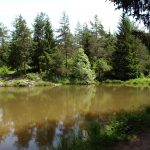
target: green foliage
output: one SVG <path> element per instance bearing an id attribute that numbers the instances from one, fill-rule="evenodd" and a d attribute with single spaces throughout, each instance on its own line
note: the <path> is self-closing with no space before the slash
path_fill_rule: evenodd
<path id="1" fill-rule="evenodd" d="M 140 73 L 144 73 L 146 76 L 150 71 L 149 67 L 150 61 L 150 57 L 149 52 L 146 46 L 137 38 L 135 40 L 135 50 L 137 59 L 139 63 L 138 66 L 138 72 Z"/>
<path id="2" fill-rule="evenodd" d="M 116 149 L 117 145 L 126 141 L 131 140 L 135 137 L 137 137 L 144 131 L 145 131 L 149 130 L 150 124 L 150 109 L 149 107 L 141 110 L 137 112 L 130 112 L 121 114 L 117 114 L 111 118 L 106 122 L 102 120 L 92 121 L 86 129 L 87 133 L 86 139 L 85 137 L 83 141 L 82 129 L 79 133 L 77 137 L 70 141 L 71 138 L 62 138 L 60 145 L 57 150 L 75 150 L 79 149 L 84 150 L 110 150 Z M 75 133 L 71 134 L 74 135 L 74 134 Z"/>
<path id="3" fill-rule="evenodd" d="M 150 84 L 150 78 L 139 78 L 137 79 L 133 79 L 126 81 L 126 84 L 131 85 L 138 85 L 149 86 Z"/>
<path id="4" fill-rule="evenodd" d="M 69 24 L 69 18 L 67 14 L 65 13 L 67 12 L 63 12 L 60 22 L 60 27 L 57 31 L 58 35 L 57 37 L 57 41 L 59 45 L 59 47 L 63 53 L 65 61 L 65 72 L 67 78 L 68 75 L 68 59 L 69 59 L 71 54 L 72 54 L 74 48 L 73 47 L 73 37 L 70 31 Z"/>
<path id="5" fill-rule="evenodd" d="M 150 113 L 148 108 L 145 108 L 144 110 L 137 112 L 126 113 L 119 115 L 113 117 L 109 125 L 107 125 L 107 131 L 106 131 L 108 135 L 117 138 L 119 140 L 127 140 L 132 136 L 140 134 L 144 130 L 150 127 Z"/>
<path id="6" fill-rule="evenodd" d="M 113 85 L 118 84 L 128 86 L 132 86 L 145 87 L 149 87 L 150 85 L 150 78 L 146 77 L 148 78 L 143 77 L 142 78 L 132 79 L 126 81 L 116 80 L 110 80 L 108 79 L 103 82 L 105 84 L 112 84 Z"/>
<path id="7" fill-rule="evenodd" d="M 105 76 L 105 72 L 106 73 L 111 70 L 111 67 L 105 59 L 102 58 L 95 61 L 97 62 L 94 63 L 94 67 L 93 67 L 95 71 L 97 80 L 101 81 L 102 80 L 103 80 Z"/>
<path id="8" fill-rule="evenodd" d="M 13 81 L 13 86 L 16 87 L 26 87 L 26 83 L 24 81 L 20 80 L 17 80 Z"/>
<path id="9" fill-rule="evenodd" d="M 55 41 L 51 24 L 48 17 L 43 13 L 39 13 L 35 19 L 34 28 L 34 38 L 33 36 L 34 44 L 34 49 L 32 57 L 33 61 L 33 66 L 39 71 L 43 71 L 47 70 L 47 66 L 49 65 L 48 58 L 53 51 L 55 47 Z"/>
<path id="10" fill-rule="evenodd" d="M 8 35 L 8 31 L 6 27 L 2 24 L 0 22 L 0 67 L 7 65 L 8 65 L 9 50 L 9 46 L 8 41 L 9 40 Z"/>
<path id="11" fill-rule="evenodd" d="M 61 49 L 55 48 L 53 52 L 54 53 L 48 54 L 47 55 L 45 60 L 47 60 L 47 69 L 46 74 L 47 78 L 53 81 L 56 79 L 58 79 L 64 76 L 65 76 L 64 71 L 64 62 L 63 57 L 64 59 L 62 52 L 59 50 Z"/>
<path id="12" fill-rule="evenodd" d="M 115 77 L 116 79 L 123 80 L 127 80 L 133 78 L 137 78 L 138 76 L 138 63 L 137 59 L 134 45 L 135 43 L 134 37 L 132 34 L 132 27 L 131 23 L 128 18 L 123 16 L 121 19 L 121 20 L 119 27 L 118 26 L 119 32 L 117 36 L 117 48 L 115 52 L 113 54 L 113 66 Z"/>
<path id="13" fill-rule="evenodd" d="M 88 26 L 85 22 L 84 26 L 78 23 L 74 36 L 71 32 L 69 26 L 69 16 L 64 12 L 60 21 L 60 26 L 57 32 L 57 37 L 55 38 L 53 29 L 50 21 L 47 15 L 43 13 L 38 14 L 34 20 L 33 29 L 33 37 L 25 21 L 21 15 L 17 17 L 14 23 L 14 29 L 11 35 L 4 25 L 0 24 L 0 68 L 6 66 L 11 68 L 12 72 L 17 71 L 13 76 L 13 72 L 7 76 L 17 77 L 30 72 L 32 74 L 27 74 L 27 79 L 36 80 L 36 75 L 32 73 L 40 72 L 44 80 L 56 82 L 60 82 L 66 84 L 70 83 L 85 84 L 93 83 L 95 78 L 100 81 L 103 81 L 109 79 L 117 79 L 115 82 L 119 80 L 126 80 L 138 77 L 145 77 L 149 75 L 150 71 L 149 38 L 149 34 L 147 34 L 142 31 L 138 31 L 130 22 L 126 17 L 123 16 L 118 28 L 119 30 L 117 36 L 105 31 L 103 25 L 96 14 Z M 3 69 L 3 74 L 7 74 L 7 70 Z M 82 47 L 84 51 L 80 49 Z"/>
<path id="14" fill-rule="evenodd" d="M 75 53 L 74 55 L 72 69 L 72 79 L 73 79 L 75 83 L 86 84 L 94 83 L 95 75 L 93 71 L 92 69 L 91 71 L 91 66 L 88 58 L 86 54 L 85 54 L 83 49 L 79 48 Z"/>
<path id="15" fill-rule="evenodd" d="M 0 76 L 2 76 L 7 75 L 10 71 L 8 67 L 4 66 L 0 68 Z"/>
<path id="16" fill-rule="evenodd" d="M 15 28 L 13 32 L 12 33 L 12 37 L 10 49 L 11 49 L 10 56 L 10 64 L 12 68 L 17 70 L 18 71 L 20 69 L 24 69 L 25 72 L 23 73 L 26 73 L 26 67 L 29 62 L 30 56 L 30 52 L 29 54 L 32 44 L 31 33 L 27 26 L 26 22 L 21 15 L 15 20 L 14 24 L 14 28 Z"/>
<path id="17" fill-rule="evenodd" d="M 142 41 L 142 43 L 146 46 L 149 51 L 150 54 L 150 41 L 149 43 L 150 39 L 150 32 L 148 33 L 145 32 L 140 30 L 135 29 L 134 31 L 133 29 L 133 35 Z"/>
<path id="18" fill-rule="evenodd" d="M 26 78 L 30 80 L 37 81 L 41 80 L 41 78 L 39 74 L 37 73 L 28 73 L 27 75 L 26 73 Z"/>
<path id="19" fill-rule="evenodd" d="M 150 29 L 150 22 L 149 17 L 150 19 L 149 8 L 149 1 L 147 0 L 141 0 L 143 1 L 139 0 L 113 0 L 113 1 L 117 7 L 118 9 L 122 8 L 124 12 L 125 13 L 134 16 L 132 17 L 136 17 L 137 20 L 142 20 L 146 27 Z M 112 0 L 108 0 L 111 1 L 112 3 Z"/>

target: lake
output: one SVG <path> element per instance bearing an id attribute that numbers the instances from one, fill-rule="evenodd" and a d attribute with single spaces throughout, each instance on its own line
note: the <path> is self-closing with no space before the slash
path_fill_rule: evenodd
<path id="1" fill-rule="evenodd" d="M 57 147 L 59 144 L 61 136 L 65 134 L 65 135 L 69 137 L 71 133 L 78 133 L 79 130 L 83 130 L 83 133 L 86 134 L 84 127 L 89 121 L 93 119 L 104 118 L 117 113 L 121 113 L 125 111 L 134 111 L 138 110 L 144 106 L 150 106 L 150 88 L 138 88 L 119 86 L 96 86 L 92 85 L 90 86 L 60 86 L 52 88 L 46 87 L 24 88 L 0 88 L 0 150 L 21 150 L 19 149 L 28 150 L 47 150 L 52 147 Z"/>

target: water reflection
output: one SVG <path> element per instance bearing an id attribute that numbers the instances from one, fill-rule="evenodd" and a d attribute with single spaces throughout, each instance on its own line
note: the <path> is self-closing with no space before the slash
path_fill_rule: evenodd
<path id="1" fill-rule="evenodd" d="M 142 106 L 150 105 L 150 101 L 149 97 L 150 93 L 150 89 L 146 89 L 123 87 L 117 87 L 95 86 L 62 86 L 51 89 L 49 88 L 18 88 L 20 89 L 12 88 L 1 88 L 0 91 L 0 150 L 16 150 L 25 149 L 32 150 L 43 149 L 41 150 L 51 149 L 52 146 L 56 148 L 62 135 L 64 134 L 68 137 L 74 130 L 77 134 L 81 128 L 83 128 L 85 123 L 91 118 L 103 116 L 109 114 L 116 113 L 124 111 L 130 111 L 138 109 Z"/>

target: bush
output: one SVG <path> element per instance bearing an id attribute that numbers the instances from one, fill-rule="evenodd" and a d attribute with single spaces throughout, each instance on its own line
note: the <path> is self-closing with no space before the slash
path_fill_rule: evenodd
<path id="1" fill-rule="evenodd" d="M 3 67 L 1 67 L 0 70 L 0 75 L 3 75 L 1 76 L 6 75 L 9 73 L 9 68 L 5 66 Z"/>
<path id="2" fill-rule="evenodd" d="M 108 135 L 119 140 L 127 140 L 131 137 L 138 134 L 142 133 L 143 130 L 150 127 L 150 108 L 145 108 L 145 109 L 139 112 L 134 112 L 126 113 L 119 115 L 115 116 L 111 121 L 106 127 L 106 131 Z"/>
<path id="3" fill-rule="evenodd" d="M 105 74 L 111 70 L 113 68 L 108 64 L 107 60 L 106 60 L 102 58 L 100 59 L 99 59 L 95 62 L 93 67 L 96 73 L 96 78 L 100 81 L 104 80 L 105 76 Z"/>
<path id="4" fill-rule="evenodd" d="M 36 73 L 28 73 L 26 76 L 26 78 L 30 80 L 37 81 L 41 80 L 40 75 Z"/>
<path id="5" fill-rule="evenodd" d="M 13 82 L 13 86 L 18 87 L 26 87 L 27 86 L 24 81 L 18 80 L 14 80 Z"/>
<path id="6" fill-rule="evenodd" d="M 81 84 L 89 84 L 94 83 L 95 75 L 95 74 L 91 68 L 91 66 L 88 58 L 86 54 L 85 54 L 83 49 L 80 48 L 75 52 L 74 57 L 72 68 L 72 73 L 71 77 L 72 77 L 74 83 Z"/>

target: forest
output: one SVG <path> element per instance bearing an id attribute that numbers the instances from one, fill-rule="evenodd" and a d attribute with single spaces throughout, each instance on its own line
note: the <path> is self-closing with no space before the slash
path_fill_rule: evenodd
<path id="1" fill-rule="evenodd" d="M 45 13 L 41 12 L 35 18 L 33 22 L 33 27 L 31 30 L 27 25 L 26 20 L 20 15 L 15 18 L 12 31 L 11 31 L 1 23 L 0 26 L 0 78 L 10 77 L 14 78 L 20 76 L 34 78 L 34 76 L 40 76 L 43 80 L 57 83 L 61 82 L 79 84 L 88 84 L 110 80 L 120 80 L 125 81 L 131 79 L 141 78 L 150 76 L 150 33 L 141 30 L 131 22 L 129 18 L 125 15 L 120 16 L 120 21 L 118 25 L 118 30 L 115 34 L 105 30 L 98 16 L 94 16 L 93 20 L 88 23 L 83 24 L 77 23 L 74 34 L 70 31 L 69 17 L 64 11 L 60 19 L 60 24 L 58 29 L 54 30 L 51 22 L 49 18 Z"/>

